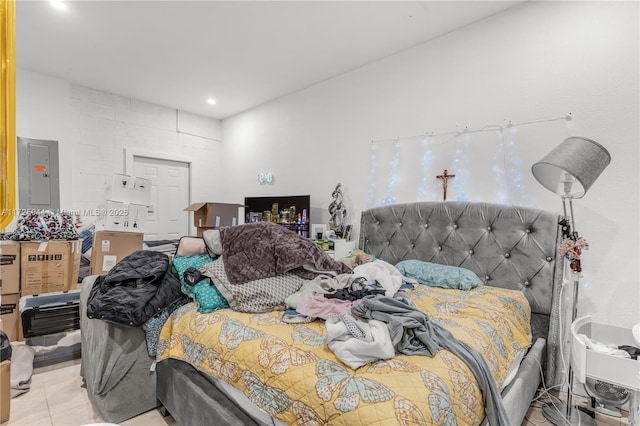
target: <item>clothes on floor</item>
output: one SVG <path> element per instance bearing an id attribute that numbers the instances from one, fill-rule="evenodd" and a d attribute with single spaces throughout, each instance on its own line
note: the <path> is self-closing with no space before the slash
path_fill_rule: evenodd
<path id="1" fill-rule="evenodd" d="M 24 344 L 15 344 L 13 347 L 10 372 L 10 388 L 11 398 L 14 398 L 23 394 L 29 391 L 31 386 L 33 370 L 33 364 L 36 352 L 35 349 L 28 345 Z"/>

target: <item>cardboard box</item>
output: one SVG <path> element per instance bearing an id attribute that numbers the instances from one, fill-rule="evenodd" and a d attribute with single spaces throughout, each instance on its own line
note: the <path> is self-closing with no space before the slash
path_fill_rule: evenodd
<path id="1" fill-rule="evenodd" d="M 240 209 L 245 206 L 238 204 L 231 204 L 206 202 L 192 204 L 184 209 L 186 211 L 194 211 L 194 226 L 197 228 L 217 228 L 223 226 L 234 226 L 240 223 L 240 218 L 242 214 Z"/>
<path id="2" fill-rule="evenodd" d="M 100 211 L 99 219 L 96 223 L 96 230 L 143 233 L 146 224 L 148 213 L 148 209 L 146 205 L 129 203 L 125 203 L 117 201 L 107 200 L 104 209 Z"/>
<path id="3" fill-rule="evenodd" d="M 136 204 L 140 204 L 146 206 L 151 203 L 151 195 L 152 181 L 149 179 L 137 177 L 134 177 L 132 190 L 130 202 Z"/>
<path id="4" fill-rule="evenodd" d="M 146 204 L 140 204 L 130 203 L 128 206 L 128 215 L 124 225 L 124 231 L 144 233 L 148 215 L 148 208 Z"/>
<path id="5" fill-rule="evenodd" d="M 9 294 L 1 296 L 0 309 L 0 317 L 2 321 L 2 329 L 7 335 L 11 342 L 22 340 L 20 333 L 20 321 L 19 306 L 20 294 Z"/>
<path id="6" fill-rule="evenodd" d="M 80 266 L 82 254 L 82 239 L 80 239 L 75 241 L 71 241 L 72 257 L 71 274 L 71 278 L 69 283 L 68 290 L 76 289 L 78 283 Z"/>
<path id="7" fill-rule="evenodd" d="M 20 293 L 20 247 L 19 243 L 11 241 L 0 241 L 0 294 L 5 294 Z"/>
<path id="8" fill-rule="evenodd" d="M 112 179 L 105 192 L 105 199 L 116 202 L 149 205 L 151 201 L 151 193 L 152 181 L 149 179 L 122 174 L 114 173 Z"/>
<path id="9" fill-rule="evenodd" d="M 143 248 L 143 234 L 130 232 L 104 231 L 98 231 L 94 233 L 91 257 L 91 275 L 104 275 L 117 263 L 128 255 Z"/>
<path id="10" fill-rule="evenodd" d="M 197 237 L 201 237 L 203 236 L 203 232 L 208 230 L 217 229 L 216 227 L 197 227 L 196 230 L 196 235 Z"/>
<path id="11" fill-rule="evenodd" d="M 40 294 L 57 291 L 63 291 L 76 288 L 78 278 L 81 253 L 82 240 L 58 241 L 21 242 L 21 275 L 20 286 L 22 295 Z"/>
<path id="12" fill-rule="evenodd" d="M 101 209 L 99 213 L 99 219 L 96 224 L 96 229 L 104 230 L 119 231 L 124 230 L 125 225 L 128 215 L 128 203 L 112 200 L 106 200 L 104 209 Z"/>
<path id="13" fill-rule="evenodd" d="M 130 175 L 120 174 L 114 173 L 112 177 L 112 182 L 107 188 L 106 194 L 105 198 L 109 200 L 125 203 L 129 203 L 131 200 L 131 195 L 133 187 L 133 179 Z"/>
<path id="14" fill-rule="evenodd" d="M 10 361 L 6 360 L 0 363 L 0 424 L 8 421 L 10 417 L 10 410 L 11 392 L 10 383 L 11 379 L 10 366 Z"/>

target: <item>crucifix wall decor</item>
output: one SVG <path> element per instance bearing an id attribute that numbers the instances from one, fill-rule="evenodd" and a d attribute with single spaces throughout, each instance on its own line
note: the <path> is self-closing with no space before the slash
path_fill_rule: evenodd
<path id="1" fill-rule="evenodd" d="M 448 178 L 449 179 L 455 177 L 455 174 L 453 174 L 449 175 L 447 169 L 444 169 L 444 171 L 442 175 L 437 175 L 436 178 L 438 179 L 442 179 L 443 187 L 443 201 L 446 201 L 447 193 Z"/>

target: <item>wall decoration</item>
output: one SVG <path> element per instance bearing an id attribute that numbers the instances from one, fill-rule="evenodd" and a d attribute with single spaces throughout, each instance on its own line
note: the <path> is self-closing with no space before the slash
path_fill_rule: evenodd
<path id="1" fill-rule="evenodd" d="M 528 167 L 522 159 L 535 154 L 538 139 L 548 139 L 550 135 L 567 132 L 568 125 L 561 129 L 554 122 L 563 121 L 568 124 L 573 118 L 570 114 L 519 122 L 508 121 L 500 125 L 491 124 L 476 128 L 463 127 L 457 130 L 437 133 L 428 132 L 418 135 L 371 141 L 370 148 L 369 188 L 367 196 L 367 207 L 406 202 L 442 200 L 443 181 L 434 177 L 442 174 L 443 170 L 448 168 L 456 177 L 448 182 L 447 200 L 465 201 L 469 200 L 486 201 L 535 207 L 535 201 L 528 195 L 526 175 L 522 171 Z"/>
<path id="2" fill-rule="evenodd" d="M 454 174 L 448 174 L 448 170 L 444 169 L 443 173 L 441 175 L 437 175 L 436 178 L 442 180 L 443 192 L 443 201 L 446 201 L 447 198 L 448 180 L 452 178 L 455 178 L 457 176 Z"/>
<path id="3" fill-rule="evenodd" d="M 267 173 L 259 173 L 258 176 L 258 182 L 261 184 L 271 184 L 274 182 L 274 178 L 273 173 L 269 172 Z"/>
<path id="4" fill-rule="evenodd" d="M 338 183 L 332 194 L 333 199 L 328 208 L 330 214 L 329 225 L 330 230 L 335 232 L 336 236 L 341 237 L 344 235 L 344 231 L 347 224 L 347 211 L 343 201 L 343 196 L 341 188 L 341 183 Z"/>

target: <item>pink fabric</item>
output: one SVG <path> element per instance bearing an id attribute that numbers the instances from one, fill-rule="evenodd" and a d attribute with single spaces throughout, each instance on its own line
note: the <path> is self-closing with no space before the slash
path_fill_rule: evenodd
<path id="1" fill-rule="evenodd" d="M 297 312 L 303 315 L 325 319 L 332 315 L 338 315 L 347 314 L 351 315 L 351 307 L 361 302 L 361 300 L 351 301 L 347 301 L 336 299 L 328 299 L 320 295 L 314 295 L 310 293 L 307 293 L 303 295 L 296 308 Z"/>

